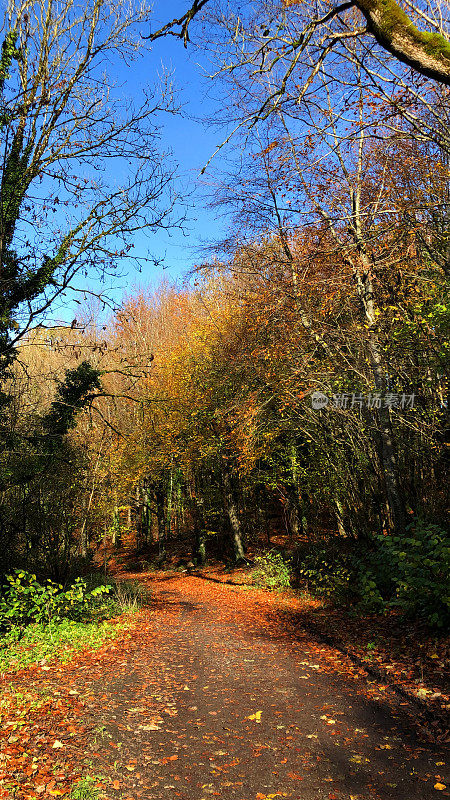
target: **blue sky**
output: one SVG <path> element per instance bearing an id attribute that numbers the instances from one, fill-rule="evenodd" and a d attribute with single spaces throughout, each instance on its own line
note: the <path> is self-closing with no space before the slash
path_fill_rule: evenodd
<path id="1" fill-rule="evenodd" d="M 223 229 L 223 221 L 219 221 L 215 212 L 206 208 L 201 189 L 212 175 L 212 168 L 202 177 L 200 173 L 222 139 L 219 131 L 213 130 L 201 122 L 201 118 L 212 114 L 217 106 L 207 93 L 210 82 L 206 77 L 199 61 L 200 53 L 191 47 L 185 48 L 181 41 L 170 37 L 154 43 L 152 53 L 145 60 L 149 82 L 162 67 L 172 71 L 183 116 L 169 116 L 164 123 L 163 145 L 172 149 L 179 168 L 181 179 L 180 185 L 186 185 L 189 190 L 195 193 L 191 200 L 194 206 L 189 213 L 189 221 L 186 226 L 187 235 L 174 231 L 170 237 L 162 233 L 158 235 L 152 247 L 159 257 L 166 254 L 166 268 L 172 275 L 179 275 L 197 262 L 197 248 L 206 241 L 215 239 Z M 186 0 L 166 2 L 155 3 L 155 16 L 163 21 L 179 15 L 186 6 Z M 213 162 L 216 167 L 222 162 L 218 155 Z M 158 7 L 163 8 L 165 13 L 158 12 Z"/>
<path id="2" fill-rule="evenodd" d="M 162 135 L 160 146 L 163 151 L 171 150 L 178 167 L 179 176 L 174 189 L 183 195 L 187 194 L 187 218 L 182 230 L 157 231 L 152 237 L 136 234 L 134 253 L 144 255 L 148 252 L 158 260 L 158 266 L 149 264 L 138 272 L 132 258 L 125 266 L 124 274 L 109 282 L 108 294 L 117 303 L 136 286 L 157 285 L 161 280 L 180 281 L 202 258 L 201 248 L 207 243 L 216 241 L 226 230 L 226 222 L 218 217 L 218 212 L 208 209 L 204 194 L 205 181 L 213 179 L 213 167 L 203 177 L 199 173 L 223 138 L 223 134 L 202 123 L 201 119 L 214 113 L 216 102 L 207 94 L 210 82 L 205 75 L 205 71 L 198 62 L 202 55 L 193 47 L 184 48 L 183 43 L 172 36 L 156 41 L 152 46 L 152 51 L 130 67 L 116 62 L 111 70 L 111 76 L 121 87 L 120 91 L 139 99 L 140 90 L 158 83 L 158 75 L 165 71 L 171 72 L 181 115 L 165 115 L 161 117 Z M 155 20 L 153 30 L 169 20 L 182 15 L 187 6 L 187 0 L 157 0 L 154 5 Z M 77 315 L 77 306 L 67 298 L 63 306 L 55 310 L 55 322 L 67 322 Z M 99 291 L 101 286 L 92 276 L 82 282 L 78 280 L 75 285 Z M 214 166 L 219 166 L 223 158 L 220 154 L 214 160 Z"/>

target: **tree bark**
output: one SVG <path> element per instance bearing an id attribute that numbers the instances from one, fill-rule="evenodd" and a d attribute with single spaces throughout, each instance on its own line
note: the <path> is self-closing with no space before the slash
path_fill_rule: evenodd
<path id="1" fill-rule="evenodd" d="M 231 528 L 234 554 L 235 561 L 245 560 L 245 556 L 243 544 L 242 530 L 239 517 L 237 504 L 234 495 L 230 471 L 227 462 L 223 460 L 221 475 L 224 500 Z"/>
<path id="2" fill-rule="evenodd" d="M 378 410 L 379 423 L 378 427 L 381 443 L 381 460 L 386 491 L 391 515 L 392 525 L 400 534 L 404 531 L 406 524 L 406 517 L 399 484 L 397 459 L 393 439 L 389 408 L 385 406 L 382 397 L 381 406 Z M 368 330 L 368 346 L 375 387 L 378 392 L 383 393 L 386 389 L 386 379 L 380 345 L 377 334 L 377 316 L 373 296 L 373 288 L 371 276 L 371 267 L 362 247 L 361 251 L 362 271 L 355 270 L 358 292 L 365 314 Z"/>
<path id="3" fill-rule="evenodd" d="M 166 552 L 165 545 L 166 524 L 165 511 L 165 494 L 164 489 L 159 485 L 155 490 L 155 495 L 157 514 L 158 538 L 159 557 L 163 558 Z"/>
<path id="4" fill-rule="evenodd" d="M 204 566 L 206 562 L 205 523 L 203 509 L 203 501 L 198 495 L 196 487 L 195 493 L 191 494 L 189 499 L 194 531 L 194 539 L 193 558 L 199 566 Z"/>
<path id="5" fill-rule="evenodd" d="M 421 31 L 395 0 L 352 0 L 351 4 L 358 8 L 366 20 L 368 29 L 381 47 L 411 68 L 423 75 L 445 85 L 450 85 L 450 43 L 441 33 Z M 195 0 L 190 8 L 180 17 L 171 21 L 148 37 L 152 41 L 166 35 L 177 35 L 184 40 L 185 46 L 189 40 L 189 25 L 208 0 Z M 336 4 L 326 17 L 329 18 L 349 9 L 349 3 L 344 1 Z M 303 0 L 284 0 L 284 7 L 292 7 L 303 4 Z M 310 20 L 314 24 L 321 25 L 315 20 Z"/>
<path id="6" fill-rule="evenodd" d="M 347 537 L 347 534 L 344 522 L 344 511 L 341 503 L 339 499 L 335 497 L 335 513 L 337 526 L 339 535 L 343 537 Z"/>
<path id="7" fill-rule="evenodd" d="M 450 42 L 443 36 L 437 32 L 433 33 L 419 30 L 395 0 L 355 0 L 355 4 L 366 19 L 368 29 L 380 45 L 399 60 L 418 72 L 443 84 L 450 85 Z"/>

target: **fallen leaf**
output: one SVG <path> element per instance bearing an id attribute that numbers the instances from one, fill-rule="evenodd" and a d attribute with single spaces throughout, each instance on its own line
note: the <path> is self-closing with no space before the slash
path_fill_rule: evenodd
<path id="1" fill-rule="evenodd" d="M 247 719 L 259 722 L 261 721 L 261 717 L 262 711 L 258 711 L 253 714 L 247 717 Z"/>
<path id="2" fill-rule="evenodd" d="M 445 790 L 446 789 L 446 785 L 439 782 L 438 782 L 434 785 L 434 789 L 441 791 Z"/>
<path id="3" fill-rule="evenodd" d="M 63 748 L 64 746 L 60 741 L 56 740 L 53 745 L 53 749 Z"/>
<path id="4" fill-rule="evenodd" d="M 159 763 L 164 765 L 172 761 L 174 761 L 178 759 L 178 755 L 171 755 L 173 756 L 166 757 L 162 759 L 161 759 Z"/>
<path id="5" fill-rule="evenodd" d="M 366 763 L 370 763 L 370 759 L 367 758 L 360 755 L 354 755 L 348 760 L 351 762 L 359 764 Z"/>

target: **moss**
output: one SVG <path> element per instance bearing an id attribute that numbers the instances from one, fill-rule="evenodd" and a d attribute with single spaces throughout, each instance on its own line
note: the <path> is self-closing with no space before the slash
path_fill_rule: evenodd
<path id="1" fill-rule="evenodd" d="M 393 33 L 405 33 L 421 49 L 428 55 L 436 59 L 442 58 L 448 60 L 450 65 L 450 43 L 445 37 L 438 33 L 419 30 L 395 0 L 359 0 L 358 5 L 365 15 L 376 12 L 381 18 L 377 20 L 369 19 L 369 25 L 379 40 L 391 46 Z"/>
<path id="2" fill-rule="evenodd" d="M 436 58 L 442 57 L 450 61 L 450 43 L 441 35 L 437 33 L 423 32 L 419 32 L 423 47 L 427 54 Z"/>

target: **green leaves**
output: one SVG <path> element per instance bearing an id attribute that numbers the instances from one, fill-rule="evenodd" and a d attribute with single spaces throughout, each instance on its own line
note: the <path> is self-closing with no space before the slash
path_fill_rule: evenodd
<path id="1" fill-rule="evenodd" d="M 283 558 L 282 554 L 274 550 L 271 550 L 263 555 L 255 558 L 257 566 L 253 574 L 254 579 L 256 583 L 264 588 L 271 590 L 276 590 L 289 588 L 292 574 L 292 568 L 290 563 Z"/>
<path id="2" fill-rule="evenodd" d="M 425 617 L 429 624 L 436 627 L 444 627 L 450 620 L 450 539 L 443 529 L 422 519 L 417 519 L 408 528 L 406 537 L 377 537 L 386 555 L 386 559 L 391 565 L 395 587 L 395 596 L 391 601 L 391 605 L 396 606 L 406 613 Z"/>
<path id="3" fill-rule="evenodd" d="M 52 404 L 51 411 L 43 418 L 44 427 L 49 434 L 59 438 L 65 435 L 75 424 L 76 412 L 82 408 L 89 400 L 93 396 L 93 392 L 101 387 L 99 370 L 93 368 L 88 361 L 83 361 L 78 367 L 66 371 L 65 380 L 58 385 L 56 400 Z"/>
<path id="4" fill-rule="evenodd" d="M 30 623 L 38 623 L 48 625 L 60 621 L 65 618 L 78 619 L 84 616 L 93 605 L 102 597 L 111 593 L 112 587 L 108 585 L 101 585 L 88 592 L 85 581 L 81 578 L 77 578 L 73 584 L 65 591 L 62 585 L 49 580 L 42 584 L 38 582 L 35 575 L 23 570 L 15 570 L 13 574 L 7 576 L 8 586 L 4 595 L 0 601 L 0 627 L 11 628 L 15 626 L 24 627 Z"/>

